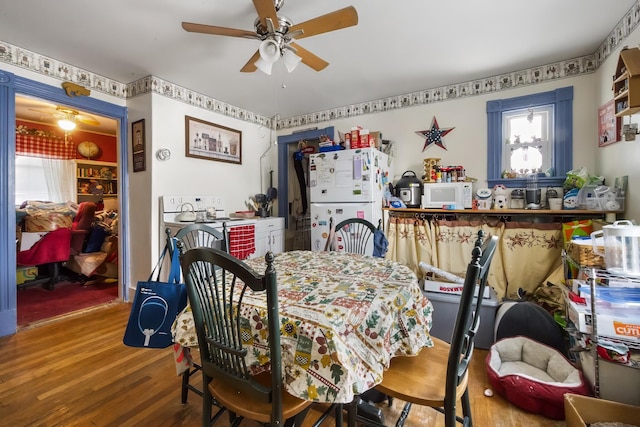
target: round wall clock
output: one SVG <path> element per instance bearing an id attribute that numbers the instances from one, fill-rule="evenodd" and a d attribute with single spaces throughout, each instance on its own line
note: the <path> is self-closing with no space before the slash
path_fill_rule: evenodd
<path id="1" fill-rule="evenodd" d="M 89 141 L 86 141 L 79 143 L 77 149 L 79 154 L 88 159 L 92 159 L 98 155 L 100 151 L 100 149 L 96 143 Z"/>

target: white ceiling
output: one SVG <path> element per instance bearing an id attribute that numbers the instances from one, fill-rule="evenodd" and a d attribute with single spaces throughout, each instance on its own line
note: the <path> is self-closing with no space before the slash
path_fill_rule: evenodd
<path id="1" fill-rule="evenodd" d="M 356 26 L 303 39 L 297 42 L 331 64 L 319 73 L 302 64 L 290 75 L 279 62 L 270 77 L 260 72 L 243 73 L 239 71 L 258 47 L 259 40 L 189 33 L 180 28 L 183 21 L 250 30 L 257 15 L 251 0 L 111 0 L 107 2 L 79 0 L 44 1 L 40 0 L 0 0 L 0 40 L 124 83 L 152 75 L 222 101 L 267 117 L 277 114 L 284 118 L 491 76 L 594 53 L 637 0 L 540 0 L 527 2 L 512 0 L 463 1 L 459 0 L 421 1 L 417 0 L 336 0 L 332 1 L 286 0 L 279 13 L 299 23 L 350 5 L 356 8 L 360 20 Z"/>

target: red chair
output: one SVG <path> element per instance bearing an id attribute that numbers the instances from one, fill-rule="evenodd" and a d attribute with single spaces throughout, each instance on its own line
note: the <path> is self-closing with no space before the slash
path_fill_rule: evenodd
<path id="1" fill-rule="evenodd" d="M 46 289 L 53 290 L 56 283 L 61 280 L 61 264 L 69 259 L 70 253 L 72 231 L 68 228 L 60 228 L 55 230 L 48 232 L 29 249 L 17 253 L 17 265 L 22 266 L 38 266 L 38 276 L 33 280 L 27 281 L 17 287 L 20 289 L 29 286 L 43 283 Z"/>
<path id="2" fill-rule="evenodd" d="M 67 276 L 62 274 L 62 263 L 68 261 L 71 255 L 82 252 L 82 248 L 87 237 L 96 212 L 96 204 L 92 202 L 81 202 L 74 218 L 71 229 L 67 228 L 61 228 L 48 232 L 29 249 L 17 253 L 17 266 L 38 266 L 38 276 L 33 280 L 27 281 L 17 287 L 20 288 L 43 283 L 43 287 L 52 291 L 57 283 Z"/>
<path id="3" fill-rule="evenodd" d="M 71 249 L 71 256 L 82 252 L 84 244 L 89 234 L 91 226 L 92 225 L 97 207 L 95 203 L 91 202 L 84 202 L 80 203 L 75 217 L 74 217 L 71 230 L 72 230 L 71 243 L 70 245 Z"/>

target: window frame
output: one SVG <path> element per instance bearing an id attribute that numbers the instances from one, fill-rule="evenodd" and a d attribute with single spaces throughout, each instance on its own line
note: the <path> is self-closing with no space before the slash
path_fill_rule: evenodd
<path id="1" fill-rule="evenodd" d="M 540 106 L 549 105 L 554 105 L 553 128 L 554 136 L 552 162 L 555 176 L 547 177 L 538 177 L 538 183 L 542 186 L 562 186 L 566 177 L 566 173 L 572 169 L 573 149 L 573 85 L 551 91 L 505 99 L 487 101 L 487 134 L 488 138 L 487 167 L 487 181 L 490 188 L 500 183 L 510 188 L 521 188 L 526 187 L 526 178 L 502 178 L 502 164 L 504 143 L 503 132 L 503 112 Z"/>

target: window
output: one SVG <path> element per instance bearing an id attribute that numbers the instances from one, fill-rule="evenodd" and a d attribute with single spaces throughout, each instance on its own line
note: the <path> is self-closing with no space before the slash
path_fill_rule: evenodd
<path id="1" fill-rule="evenodd" d="M 548 92 L 501 100 L 487 102 L 488 132 L 488 183 L 491 188 L 497 184 L 503 184 L 508 187 L 526 187 L 526 176 L 532 172 L 545 173 L 545 177 L 539 176 L 538 182 L 547 186 L 561 186 L 565 179 L 566 172 L 572 169 L 572 114 L 573 86 Z M 516 173 L 515 177 L 511 174 L 503 177 L 503 172 L 512 170 Z"/>
<path id="2" fill-rule="evenodd" d="M 50 200 L 49 193 L 45 177 L 43 162 L 41 158 L 21 156 L 16 156 L 15 165 L 15 204 L 18 206 L 27 200 Z"/>
<path id="3" fill-rule="evenodd" d="M 506 146 L 503 151 L 502 162 L 502 170 L 523 175 L 535 172 L 542 172 L 549 171 L 552 167 L 552 152 L 551 148 L 553 139 L 553 105 L 523 109 L 503 112 L 503 136 Z"/>

